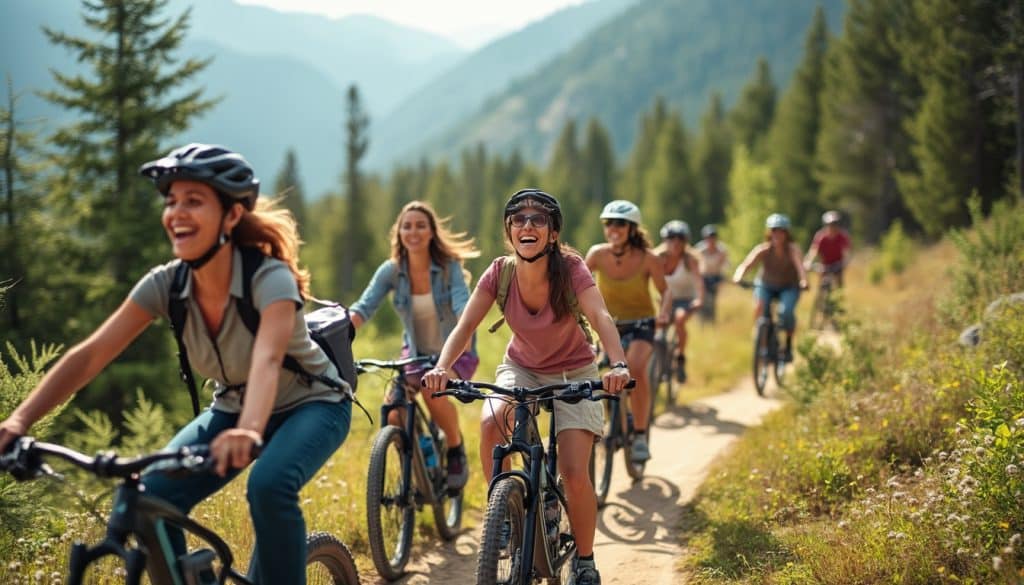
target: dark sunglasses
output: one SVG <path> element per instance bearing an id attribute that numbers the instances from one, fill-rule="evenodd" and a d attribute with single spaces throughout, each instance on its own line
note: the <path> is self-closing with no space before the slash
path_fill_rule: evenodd
<path id="1" fill-rule="evenodd" d="M 606 219 L 602 220 L 603 225 L 607 227 L 609 226 L 614 227 L 624 227 L 629 224 L 626 220 L 618 218 L 613 219 Z"/>
<path id="2" fill-rule="evenodd" d="M 548 226 L 550 221 L 549 215 L 545 214 L 533 214 L 529 215 L 523 214 L 515 214 L 510 217 L 510 226 L 517 228 L 523 228 L 529 223 L 536 228 L 544 228 Z"/>

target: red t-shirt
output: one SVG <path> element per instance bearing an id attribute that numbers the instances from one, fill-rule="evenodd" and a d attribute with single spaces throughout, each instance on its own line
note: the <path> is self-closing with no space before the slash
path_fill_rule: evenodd
<path id="1" fill-rule="evenodd" d="M 831 265 L 840 262 L 843 258 L 843 254 L 850 246 L 850 240 L 848 234 L 843 230 L 839 230 L 831 235 L 824 228 L 817 231 L 812 242 L 812 247 L 816 246 L 818 251 L 818 255 L 824 265 Z"/>
<path id="2" fill-rule="evenodd" d="M 514 333 L 506 350 L 509 358 L 520 366 L 533 371 L 546 374 L 578 369 L 593 362 L 596 356 L 571 312 L 556 321 L 553 310 L 548 301 L 538 313 L 531 313 L 524 304 L 516 279 L 512 278 L 504 311 L 505 321 Z M 575 255 L 570 255 L 566 257 L 569 268 L 570 278 L 577 297 L 586 289 L 595 286 L 595 282 L 583 259 Z M 481 277 L 477 286 L 495 297 L 503 258 L 495 259 Z"/>

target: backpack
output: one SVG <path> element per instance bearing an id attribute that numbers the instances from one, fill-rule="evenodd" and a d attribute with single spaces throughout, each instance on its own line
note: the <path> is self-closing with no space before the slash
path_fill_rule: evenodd
<path id="1" fill-rule="evenodd" d="M 352 342 L 355 336 L 355 329 L 352 325 L 347 308 L 337 303 L 328 303 L 317 300 L 323 307 L 304 315 L 309 335 L 323 350 L 345 381 L 355 391 L 358 379 L 352 352 Z M 181 262 L 175 271 L 170 291 L 169 309 L 170 325 L 177 343 L 180 373 L 189 390 L 194 414 L 199 415 L 199 404 L 198 393 L 183 340 L 183 334 L 187 313 L 185 303 L 180 297 L 187 279 L 189 268 L 187 264 Z M 259 326 L 260 316 L 252 301 L 252 278 L 266 257 L 259 249 L 251 247 L 240 247 L 242 266 L 243 298 L 237 299 L 236 308 L 247 329 L 255 336 Z M 340 381 L 321 374 L 314 374 L 305 370 L 294 357 L 286 354 L 282 366 L 309 380 L 316 380 L 338 390 L 343 387 Z"/>
<path id="2" fill-rule="evenodd" d="M 508 256 L 502 259 L 498 282 L 496 299 L 499 309 L 503 315 L 508 296 L 510 286 L 515 273 L 515 261 Z M 588 344 L 594 345 L 593 337 L 587 321 L 579 305 L 578 299 L 573 288 L 569 286 L 568 293 L 568 298 L 572 315 L 581 328 Z M 506 321 L 503 316 L 489 328 L 489 332 L 493 333 Z"/>

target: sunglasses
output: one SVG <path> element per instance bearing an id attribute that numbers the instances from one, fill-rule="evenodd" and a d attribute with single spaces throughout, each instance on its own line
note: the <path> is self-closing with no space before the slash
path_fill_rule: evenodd
<path id="1" fill-rule="evenodd" d="M 528 223 L 537 228 L 544 228 L 548 226 L 550 222 L 550 217 L 546 214 L 533 214 L 529 215 L 523 214 L 515 214 L 510 217 L 510 226 L 517 228 L 524 228 Z"/>
<path id="2" fill-rule="evenodd" d="M 624 227 L 628 225 L 628 221 L 618 218 L 613 219 L 605 219 L 601 221 L 605 227 Z"/>

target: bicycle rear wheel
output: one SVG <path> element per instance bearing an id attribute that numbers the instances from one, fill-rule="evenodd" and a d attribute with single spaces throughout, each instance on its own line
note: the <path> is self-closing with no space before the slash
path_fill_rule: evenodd
<path id="1" fill-rule="evenodd" d="M 371 451 L 367 490 L 367 505 L 368 539 L 375 568 L 382 577 L 389 580 L 395 580 L 402 576 L 410 555 L 415 519 L 415 507 L 411 497 L 403 500 L 401 496 L 403 485 L 408 485 L 412 489 L 411 478 L 405 478 L 402 473 L 404 450 L 402 429 L 388 425 L 378 433 Z"/>
<path id="2" fill-rule="evenodd" d="M 525 496 L 523 483 L 516 478 L 506 477 L 495 484 L 489 498 L 485 515 L 476 575 L 478 584 L 511 585 L 528 585 L 521 581 L 523 566 L 525 508 L 524 504 Z"/>
<path id="3" fill-rule="evenodd" d="M 772 357 L 772 370 L 776 384 L 780 388 L 785 386 L 785 376 L 787 367 L 787 363 L 783 358 L 783 353 L 780 347 L 777 334 L 772 335 L 771 342 L 772 349 L 770 353 Z"/>
<path id="4" fill-rule="evenodd" d="M 636 434 L 632 414 L 628 409 L 628 405 L 623 405 L 620 400 L 619 406 L 622 418 L 621 426 L 622 430 L 622 438 L 621 442 L 627 474 L 635 481 L 639 481 L 643 476 L 646 464 L 646 461 L 642 462 L 634 462 L 633 457 L 632 441 Z M 650 424 L 647 434 L 647 442 L 649 448 L 651 440 Z"/>
<path id="5" fill-rule="evenodd" d="M 345 544 L 332 535 L 324 532 L 315 532 L 307 536 L 306 581 L 308 585 L 359 585 L 359 578 L 356 566 L 350 551 Z"/>
<path id="6" fill-rule="evenodd" d="M 771 325 L 766 321 L 761 321 L 758 325 L 755 339 L 753 357 L 753 376 L 756 390 L 758 394 L 763 397 L 769 373 L 773 360 L 771 355 Z"/>
<path id="7" fill-rule="evenodd" d="M 439 485 L 435 482 L 434 489 L 438 499 L 432 506 L 434 520 L 439 536 L 446 541 L 454 540 L 460 532 L 463 507 L 463 493 L 461 489 L 455 497 L 448 494 L 443 485 Z M 439 458 L 439 473 L 443 474 L 447 466 L 447 446 L 444 441 L 440 441 L 437 448 L 437 453 L 441 454 Z"/>
<path id="8" fill-rule="evenodd" d="M 672 384 L 672 367 L 670 359 L 668 344 L 664 338 L 659 336 L 655 340 L 652 354 L 648 364 L 648 377 L 650 385 L 649 420 L 653 420 L 655 416 L 655 408 L 659 394 L 663 394 L 660 387 L 665 386 L 664 393 L 667 405 L 671 404 Z"/>
<path id="9" fill-rule="evenodd" d="M 605 401 L 605 425 L 603 434 L 594 445 L 591 458 L 592 478 L 594 482 L 595 493 L 599 507 L 604 505 L 610 490 L 614 453 L 621 439 L 621 433 L 616 433 L 611 422 L 619 417 L 620 408 L 618 402 L 611 402 Z M 624 395 L 622 399 L 627 399 Z"/>

